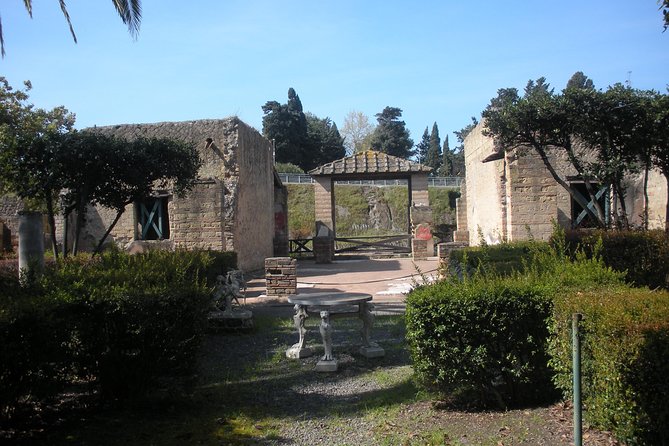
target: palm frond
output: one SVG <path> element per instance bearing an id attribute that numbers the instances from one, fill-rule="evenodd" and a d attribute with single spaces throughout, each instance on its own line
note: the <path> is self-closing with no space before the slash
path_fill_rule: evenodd
<path id="1" fill-rule="evenodd" d="M 142 11 L 141 8 L 141 0 L 112 0 L 113 3 L 118 13 L 122 20 L 128 27 L 128 29 L 133 38 L 136 38 L 140 28 Z"/>
<path id="2" fill-rule="evenodd" d="M 24 0 L 24 4 L 27 11 L 30 17 L 32 18 L 32 0 Z"/>
<path id="3" fill-rule="evenodd" d="M 64 16 L 65 16 L 67 22 L 72 36 L 75 43 L 77 43 L 77 39 L 71 22 L 70 17 L 65 4 L 64 0 L 59 0 L 60 6 Z M 25 0 L 27 4 L 30 0 Z"/>
<path id="4" fill-rule="evenodd" d="M 4 40 L 2 28 L 2 22 L 0 17 L 0 53 L 2 58 L 4 58 L 5 54 Z"/>

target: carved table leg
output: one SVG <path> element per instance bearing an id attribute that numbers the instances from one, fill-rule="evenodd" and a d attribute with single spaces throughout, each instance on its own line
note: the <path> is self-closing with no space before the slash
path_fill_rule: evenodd
<path id="1" fill-rule="evenodd" d="M 332 353 L 332 328 L 330 324 L 330 318 L 329 311 L 325 310 L 320 312 L 321 319 L 320 330 L 323 342 L 324 354 L 316 366 L 316 371 L 326 372 L 337 371 L 337 362 Z"/>
<path id="2" fill-rule="evenodd" d="M 385 355 L 384 349 L 380 347 L 376 343 L 371 341 L 370 335 L 374 320 L 374 315 L 372 312 L 374 308 L 373 304 L 366 302 L 359 304 L 359 316 L 363 322 L 363 326 L 361 331 L 362 339 L 362 345 L 359 351 L 360 354 L 368 358 L 381 357 Z"/>
<path id="3" fill-rule="evenodd" d="M 299 341 L 288 349 L 286 352 L 286 357 L 293 359 L 298 359 L 310 356 L 313 354 L 312 350 L 305 346 L 306 334 L 305 321 L 308 316 L 305 306 L 297 304 L 294 307 L 295 313 L 293 320 L 297 329 L 299 337 Z"/>

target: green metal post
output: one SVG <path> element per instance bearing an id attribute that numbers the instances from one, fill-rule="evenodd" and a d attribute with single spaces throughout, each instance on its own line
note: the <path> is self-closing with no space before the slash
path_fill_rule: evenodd
<path id="1" fill-rule="evenodd" d="M 572 317 L 572 333 L 573 355 L 573 414 L 574 436 L 574 446 L 582 446 L 582 418 L 581 395 L 581 348 L 579 328 L 579 324 L 582 319 L 582 314 L 574 313 Z"/>

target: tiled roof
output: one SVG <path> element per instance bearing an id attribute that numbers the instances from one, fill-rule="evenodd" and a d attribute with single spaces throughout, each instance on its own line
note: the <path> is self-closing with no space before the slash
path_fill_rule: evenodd
<path id="1" fill-rule="evenodd" d="M 433 168 L 421 164 L 409 161 L 405 159 L 393 156 L 380 152 L 368 150 L 332 162 L 318 167 L 308 172 L 311 176 L 325 175 L 344 175 L 359 174 L 382 173 L 417 173 L 421 172 L 426 173 L 430 172 Z"/>

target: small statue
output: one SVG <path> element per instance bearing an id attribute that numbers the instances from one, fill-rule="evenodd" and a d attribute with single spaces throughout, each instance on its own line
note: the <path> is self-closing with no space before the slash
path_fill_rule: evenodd
<path id="1" fill-rule="evenodd" d="M 230 270 L 225 277 L 222 275 L 217 276 L 214 294 L 214 303 L 217 308 L 227 313 L 233 311 L 233 302 L 239 307 L 240 305 L 239 298 L 244 296 L 243 290 L 245 289 L 242 272 L 238 270 Z"/>

